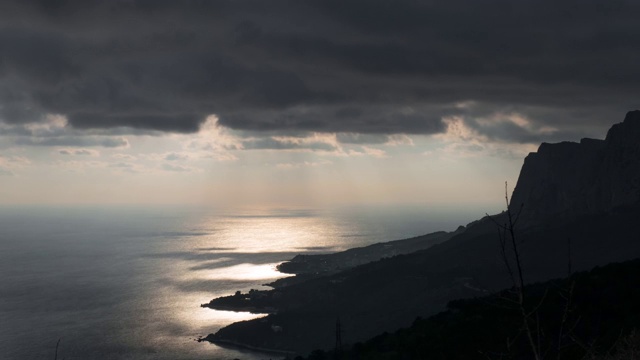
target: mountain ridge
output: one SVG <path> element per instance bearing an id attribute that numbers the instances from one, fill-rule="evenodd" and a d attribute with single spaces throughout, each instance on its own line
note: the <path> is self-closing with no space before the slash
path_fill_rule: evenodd
<path id="1" fill-rule="evenodd" d="M 527 221 L 542 221 L 553 216 L 576 216 L 610 211 L 616 207 L 634 205 L 640 203 L 640 140 L 640 111 L 636 110 L 627 113 L 623 122 L 613 125 L 609 130 L 604 140 L 584 138 L 579 142 L 542 143 L 537 152 L 531 153 L 526 157 L 511 199 L 512 210 L 517 211 L 522 205 L 522 217 Z"/>

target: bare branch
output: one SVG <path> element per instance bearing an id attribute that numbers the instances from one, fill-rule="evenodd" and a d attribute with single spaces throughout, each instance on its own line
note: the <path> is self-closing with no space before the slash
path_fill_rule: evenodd
<path id="1" fill-rule="evenodd" d="M 57 360 L 58 356 L 58 350 L 61 339 L 62 338 L 59 338 L 56 344 L 55 353 L 55 355 L 54 360 Z"/>

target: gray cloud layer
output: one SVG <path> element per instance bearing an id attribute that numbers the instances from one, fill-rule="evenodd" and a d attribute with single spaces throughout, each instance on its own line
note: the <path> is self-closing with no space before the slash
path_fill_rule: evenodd
<path id="1" fill-rule="evenodd" d="M 562 136 L 579 136 L 622 119 L 625 111 L 639 107 L 640 59 L 640 3 L 633 1 L 553 1 L 549 0 L 495 1 L 456 0 L 444 2 L 399 0 L 247 1 L 24 1 L 3 1 L 0 10 L 0 119 L 6 123 L 38 122 L 46 113 L 63 114 L 76 129 L 128 128 L 174 132 L 195 132 L 208 114 L 218 114 L 222 125 L 245 131 L 294 132 L 316 131 L 373 134 L 411 133 L 432 134 L 444 131 L 443 116 L 456 115 L 465 118 L 470 126 L 491 138 L 522 142 L 537 142 L 541 136 L 512 125 L 480 126 L 473 119 L 497 112 L 517 112 L 531 118 L 537 126 L 556 126 Z M 462 108 L 455 104 L 473 100 L 477 106 Z M 54 145 L 71 145 L 64 141 Z"/>

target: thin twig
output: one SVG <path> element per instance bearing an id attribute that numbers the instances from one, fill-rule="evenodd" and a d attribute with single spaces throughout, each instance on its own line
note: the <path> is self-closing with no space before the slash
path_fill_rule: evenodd
<path id="1" fill-rule="evenodd" d="M 55 353 L 55 355 L 54 360 L 57 360 L 58 356 L 58 350 L 61 339 L 62 338 L 59 338 L 56 344 Z"/>

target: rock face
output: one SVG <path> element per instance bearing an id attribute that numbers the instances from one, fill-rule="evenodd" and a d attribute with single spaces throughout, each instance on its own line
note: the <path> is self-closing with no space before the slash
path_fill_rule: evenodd
<path id="1" fill-rule="evenodd" d="M 611 211 L 621 207 L 640 204 L 640 110 L 628 112 L 623 122 L 615 125 L 609 130 L 605 140 L 583 139 L 579 143 L 565 142 L 554 144 L 543 143 L 536 153 L 530 153 L 526 158 L 511 200 L 512 210 L 517 211 L 522 205 L 522 217 L 528 221 L 542 220 L 552 217 L 572 217 Z"/>

